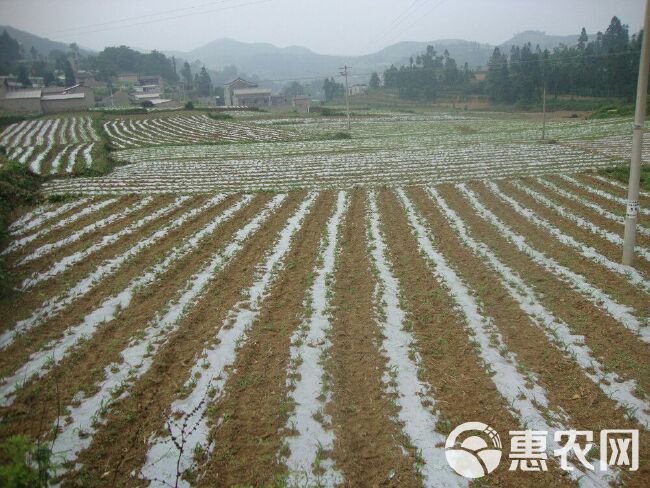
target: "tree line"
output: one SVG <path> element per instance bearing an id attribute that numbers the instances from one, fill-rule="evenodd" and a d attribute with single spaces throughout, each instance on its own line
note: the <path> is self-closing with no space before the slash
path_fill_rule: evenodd
<path id="1" fill-rule="evenodd" d="M 447 51 L 440 56 L 433 46 L 428 46 L 425 52 L 410 58 L 408 65 L 402 65 L 399 69 L 393 65 L 385 71 L 383 83 L 386 88 L 396 89 L 401 98 L 431 101 L 443 95 L 485 94 L 495 103 L 521 103 L 526 104 L 540 100 L 545 86 L 550 96 L 557 97 L 563 95 L 634 99 L 639 65 L 642 32 L 630 36 L 628 26 L 621 23 L 619 17 L 613 17 L 605 32 L 598 32 L 591 41 L 583 28 L 576 44 L 571 46 L 562 45 L 550 51 L 528 43 L 522 46 L 512 46 L 508 54 L 497 47 L 490 58 L 484 80 L 478 81 L 476 72 L 465 65 L 460 68 Z M 369 83 L 370 90 L 379 87 L 379 77 L 374 72 Z"/>
<path id="2" fill-rule="evenodd" d="M 618 17 L 613 17 L 605 32 L 598 32 L 591 41 L 583 27 L 576 46 L 561 45 L 551 51 L 532 47 L 530 43 L 520 47 L 513 46 L 508 56 L 496 47 L 489 61 L 483 90 L 494 102 L 507 103 L 519 102 L 528 103 L 539 100 L 544 88 L 553 96 L 565 95 L 599 97 L 615 97 L 629 99 L 634 99 L 638 74 L 642 32 L 630 36 L 628 25 L 623 25 Z"/>
<path id="3" fill-rule="evenodd" d="M 455 60 L 446 49 L 442 55 L 438 55 L 433 45 L 428 45 L 424 53 L 410 58 L 408 66 L 401 66 L 399 70 L 393 65 L 384 72 L 384 87 L 397 89 L 400 97 L 408 99 L 432 101 L 439 96 L 441 92 L 452 89 L 456 90 L 467 91 L 471 89 L 470 84 L 474 79 L 474 74 L 466 62 L 462 68 L 458 67 Z M 374 75 L 371 79 L 371 86 L 377 84 L 377 79 Z"/>

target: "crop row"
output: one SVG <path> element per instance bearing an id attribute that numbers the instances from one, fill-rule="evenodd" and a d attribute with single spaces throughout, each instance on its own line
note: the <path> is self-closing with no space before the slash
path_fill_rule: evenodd
<path id="1" fill-rule="evenodd" d="M 121 167 L 101 181 L 86 179 L 53 182 L 47 185 L 47 192 L 76 192 L 99 193 L 143 191 L 191 191 L 238 190 L 340 187 L 351 187 L 356 185 L 409 184 L 428 184 L 482 178 L 504 177 L 510 175 L 546 174 L 552 172 L 570 172 L 599 167 L 609 164 L 609 159 L 599 155 L 553 145 L 515 144 L 480 144 L 453 149 L 448 147 L 414 151 L 380 151 L 372 152 L 320 154 L 260 159 L 203 161 L 181 160 L 148 161 Z"/>
<path id="2" fill-rule="evenodd" d="M 268 141 L 281 140 L 290 138 L 291 134 L 281 130 L 224 121 L 216 121 L 204 115 L 184 116 L 115 119 L 105 123 L 104 128 L 114 146 L 118 148 L 138 147 L 155 145 L 186 144 L 197 144 L 246 141 Z"/>
<path id="3" fill-rule="evenodd" d="M 94 142 L 99 139 L 92 125 L 92 120 L 89 116 L 75 117 L 67 117 L 24 121 L 9 125 L 0 135 L 0 145 L 8 148 L 65 145 Z"/>
<path id="4" fill-rule="evenodd" d="M 560 446 L 555 431 L 603 426 L 640 429 L 641 445 L 647 445 L 650 411 L 647 359 L 650 329 L 646 313 L 650 265 L 621 270 L 612 262 L 623 244 L 614 237 L 623 228 L 619 221 L 602 222 L 596 209 L 566 205 L 562 192 L 578 197 L 591 179 L 581 174 L 575 178 L 527 178 L 509 183 L 465 183 L 415 188 L 189 196 L 92 197 L 53 208 L 50 203 L 18 220 L 8 228 L 14 240 L 2 254 L 24 285 L 0 332 L 0 392 L 1 436 L 34 433 L 39 424 L 52 444 L 58 475 L 69 481 L 82 475 L 114 484 L 150 482 L 152 486 L 189 486 L 200 483 L 261 485 L 286 474 L 290 484 L 331 486 L 385 480 L 428 486 L 467 486 L 448 466 L 443 446 L 449 422 L 460 422 L 489 407 L 490 423 L 504 434 L 503 425 L 549 432 L 548 457 Z M 629 475 L 622 470 L 586 470 L 572 458 L 566 475 L 581 486 L 603 486 Z M 537 480 L 503 470 L 494 475 L 499 486 L 532 486 Z M 605 209 L 614 202 L 597 193 L 589 193 L 588 204 Z M 344 280 L 364 275 L 365 286 L 347 287 Z M 552 483 L 564 481 L 558 469 L 547 472 Z M 357 468 L 367 456 L 373 459 L 373 469 Z M 250 404 L 259 389 L 269 394 Z M 356 444 L 374 432 L 373 443 Z M 647 463 L 648 451 L 642 447 L 641 463 Z M 344 361 L 350 351 L 357 360 Z"/>

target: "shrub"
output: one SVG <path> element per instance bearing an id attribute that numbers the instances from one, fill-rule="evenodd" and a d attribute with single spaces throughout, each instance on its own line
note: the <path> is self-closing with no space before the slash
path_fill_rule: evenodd
<path id="1" fill-rule="evenodd" d="M 6 116 L 0 116 L 0 127 L 3 127 L 8 125 L 26 120 L 27 120 L 28 117 L 19 115 L 8 115 Z"/>
<path id="2" fill-rule="evenodd" d="M 38 191 L 41 181 L 40 177 L 30 172 L 22 165 L 16 163 L 6 162 L 5 158 L 0 155 L 0 163 L 4 163 L 0 173 L 0 242 L 7 238 L 7 226 L 10 218 L 17 207 L 27 205 L 32 205 L 38 203 L 40 199 Z M 3 256 L 0 260 L 0 295 L 5 295 L 11 290 L 10 281 L 11 275 L 7 267 Z"/>
<path id="3" fill-rule="evenodd" d="M 184 107 L 187 110 L 194 110 L 195 107 L 193 102 L 191 101 L 187 101 Z"/>
<path id="4" fill-rule="evenodd" d="M 599 173 L 613 178 L 627 185 L 629 182 L 629 164 L 623 164 L 605 168 L 599 170 Z M 640 188 L 646 190 L 650 190 L 650 167 L 642 164 L 640 178 Z"/>
<path id="5" fill-rule="evenodd" d="M 144 108 L 153 108 L 154 106 L 153 102 L 150 100 L 146 100 L 142 102 L 141 105 Z"/>
<path id="6" fill-rule="evenodd" d="M 340 111 L 325 107 L 322 107 L 320 111 L 321 115 L 326 117 L 331 116 L 344 116 L 345 114 L 346 113 Z"/>
<path id="7" fill-rule="evenodd" d="M 212 113 L 208 113 L 208 115 L 211 119 L 218 120 L 229 120 L 233 119 L 233 116 L 229 114 L 221 112 L 216 112 Z"/>
<path id="8" fill-rule="evenodd" d="M 8 488 L 43 488 L 48 486 L 52 471 L 51 452 L 47 447 L 40 445 L 34 445 L 27 436 L 15 435 L 7 439 L 0 444 L 0 486 Z"/>

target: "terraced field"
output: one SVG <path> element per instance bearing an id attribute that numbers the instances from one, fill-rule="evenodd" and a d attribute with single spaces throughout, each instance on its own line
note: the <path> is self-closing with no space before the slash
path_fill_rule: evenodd
<path id="1" fill-rule="evenodd" d="M 51 118 L 27 121 L 9 125 L 0 134 L 0 145 L 5 147 L 9 158 L 27 165 L 34 173 L 46 175 L 53 174 L 69 174 L 84 168 L 91 168 L 93 161 L 93 149 L 99 138 L 92 124 L 91 116 L 74 117 Z"/>
<path id="2" fill-rule="evenodd" d="M 625 186 L 586 170 L 612 162 L 597 149 L 516 141 L 492 143 L 464 130 L 473 141 L 439 143 L 415 134 L 399 139 L 378 131 L 376 139 L 309 140 L 287 124 L 297 140 L 224 145 L 149 147 L 116 152 L 125 165 L 106 177 L 51 180 L 46 192 L 82 194 L 24 212 L 10 227 L 11 240 L 1 254 L 11 268 L 15 293 L 0 304 L 0 440 L 19 433 L 48 442 L 63 486 L 466 486 L 471 482 L 448 467 L 444 442 L 452 429 L 465 421 L 483 421 L 502 435 L 504 456 L 498 469 L 474 484 L 496 486 L 646 486 L 650 477 L 650 194 L 642 193 L 636 268 L 621 266 Z M 572 457 L 567 471 L 556 462 L 554 432 L 568 430 L 639 429 L 640 468 L 586 469 Z M 509 471 L 509 430 L 548 431 L 548 471 Z M 594 134 L 611 133 L 616 123 L 594 125 Z M 573 131 L 586 146 L 583 127 Z M 588 459 L 599 458 L 596 445 Z"/>

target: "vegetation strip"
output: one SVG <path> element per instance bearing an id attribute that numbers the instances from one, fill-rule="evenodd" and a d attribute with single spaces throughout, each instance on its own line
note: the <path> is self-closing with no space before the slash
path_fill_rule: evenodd
<path id="1" fill-rule="evenodd" d="M 242 248 L 244 243 L 282 203 L 287 195 L 277 195 L 265 208 L 240 230 L 236 232 L 232 240 L 223 248 L 209 258 L 207 264 L 190 278 L 181 290 L 180 296 L 172 302 L 165 312 L 161 313 L 131 340 L 128 346 L 120 353 L 121 362 L 108 365 L 105 369 L 105 378 L 98 386 L 98 391 L 92 397 L 84 398 L 78 406 L 68 406 L 68 412 L 64 417 L 70 419 L 70 423 L 61 418 L 58 425 L 65 425 L 60 430 L 54 446 L 53 453 L 67 462 L 75 461 L 80 451 L 90 446 L 97 425 L 114 403 L 128 394 L 129 387 L 150 369 L 156 353 L 166 342 L 172 333 L 180 326 L 181 320 L 196 302 L 216 273 L 222 270 Z M 208 225 L 210 234 L 225 221 L 233 217 L 243 206 L 251 201 L 253 197 L 247 196 L 221 214 Z"/>
<path id="2" fill-rule="evenodd" d="M 343 483 L 343 477 L 335 467 L 331 459 L 324 459 L 319 453 L 332 451 L 334 439 L 334 433 L 317 420 L 324 410 L 325 406 L 331 399 L 331 393 L 322 394 L 324 367 L 322 359 L 331 345 L 327 332 L 331 328 L 330 317 L 330 300 L 332 275 L 334 271 L 337 252 L 339 245 L 338 239 L 340 227 L 349 203 L 345 192 L 339 192 L 335 211 L 327 223 L 326 232 L 321 243 L 319 262 L 309 294 L 306 317 L 300 328 L 294 332 L 291 339 L 290 358 L 292 364 L 298 364 L 292 371 L 297 380 L 288 380 L 290 388 L 289 396 L 295 403 L 295 408 L 287 422 L 287 428 L 297 431 L 297 435 L 286 437 L 290 453 L 286 460 L 286 464 L 289 471 L 289 483 L 314 485 L 333 486 Z M 315 466 L 322 469 L 324 473 L 314 473 Z"/>
<path id="3" fill-rule="evenodd" d="M 632 407 L 638 420 L 648 428 L 650 427 L 650 403 L 635 396 L 638 384 L 633 380 L 624 380 L 600 363 L 591 350 L 585 343 L 585 336 L 572 333 L 568 325 L 543 306 L 537 294 L 516 271 L 504 264 L 488 246 L 472 237 L 463 220 L 448 205 L 436 190 L 430 187 L 426 190 L 440 209 L 461 242 L 479 258 L 483 260 L 499 275 L 501 284 L 515 300 L 521 309 L 532 321 L 537 326 L 541 328 L 550 342 L 554 344 L 572 358 L 589 378 L 610 398 L 625 409 Z"/>
<path id="4" fill-rule="evenodd" d="M 581 255 L 601 265 L 609 270 L 625 277 L 632 284 L 640 288 L 646 292 L 650 292 L 650 283 L 642 274 L 632 267 L 624 265 L 620 263 L 612 261 L 591 247 L 580 242 L 568 235 L 563 233 L 560 229 L 544 219 L 540 217 L 533 211 L 523 206 L 513 198 L 507 195 L 493 182 L 484 183 L 489 190 L 513 209 L 519 214 L 537 226 L 545 230 L 562 243 L 578 250 Z"/>
<path id="5" fill-rule="evenodd" d="M 317 197 L 317 193 L 312 193 L 304 201 L 282 230 L 270 254 L 263 265 L 260 274 L 245 295 L 247 299 L 246 306 L 237 305 L 231 312 L 216 336 L 216 345 L 205 349 L 201 355 L 205 360 L 193 367 L 188 384 L 190 391 L 187 397 L 173 402 L 169 409 L 177 420 L 169 420 L 167 424 L 168 433 L 162 436 L 150 439 L 146 462 L 141 471 L 141 475 L 144 479 L 152 481 L 151 486 L 166 486 L 170 484 L 177 486 L 189 486 L 182 478 L 183 474 L 195 464 L 192 451 L 198 444 L 204 452 L 209 448 L 207 444 L 209 429 L 205 416 L 209 401 L 214 401 L 222 394 L 224 385 L 229 375 L 226 369 L 235 361 L 238 346 L 246 339 L 246 332 L 256 319 L 268 289 L 273 283 L 278 271 L 284 266 L 284 258 L 289 250 L 293 236 L 300 228 L 313 203 Z"/>
<path id="6" fill-rule="evenodd" d="M 130 303 L 135 292 L 144 288 L 155 282 L 159 275 L 167 270 L 180 259 L 196 249 L 204 238 L 212 233 L 221 221 L 220 214 L 207 225 L 180 244 L 168 251 L 165 257 L 129 282 L 127 286 L 118 293 L 105 299 L 100 305 L 84 317 L 80 324 L 68 328 L 65 332 L 63 338 L 54 340 L 38 351 L 32 354 L 27 362 L 16 371 L 11 377 L 3 378 L 4 382 L 0 387 L 0 405 L 9 405 L 13 402 L 15 390 L 23 383 L 34 376 L 43 376 L 51 366 L 58 363 L 79 341 L 90 336 L 100 324 L 110 322 L 118 311 L 127 307 Z M 251 200 L 252 196 L 244 196 L 233 208 L 240 208 Z"/>
<path id="7" fill-rule="evenodd" d="M 626 205 L 627 201 L 625 198 L 619 197 L 608 192 L 599 189 L 589 185 L 585 184 L 578 180 L 574 178 L 567 175 L 559 175 L 559 177 L 568 182 L 581 189 L 605 199 L 619 204 Z M 639 208 L 639 213 L 643 215 L 650 215 L 650 209 L 644 208 Z"/>
<path id="8" fill-rule="evenodd" d="M 76 252 L 61 259 L 55 263 L 47 271 L 34 273 L 23 281 L 21 287 L 23 291 L 62 273 L 75 264 L 84 260 L 94 253 L 118 241 L 123 237 L 133 234 L 143 226 L 181 207 L 191 197 L 185 196 L 180 196 L 173 203 L 151 213 L 113 234 L 103 236 L 101 240 L 82 250 Z M 95 274 L 95 278 L 102 277 L 118 268 L 126 259 L 160 239 L 172 228 L 177 227 L 196 215 L 218 204 L 224 199 L 226 195 L 222 194 L 212 198 L 202 206 L 191 210 L 185 213 L 180 217 L 148 237 L 141 239 L 138 243 L 123 254 L 103 264 L 97 268 L 97 272 L 101 270 L 100 274 Z"/>
<path id="9" fill-rule="evenodd" d="M 102 219 L 87 225 L 62 239 L 42 245 L 20 260 L 15 266 L 18 267 L 40 258 L 57 249 L 61 248 L 78 241 L 88 234 L 92 233 L 128 216 L 133 213 L 143 209 L 152 203 L 153 197 L 149 196 L 141 199 L 132 205 L 121 210 L 120 212 L 114 213 Z"/>
<path id="10" fill-rule="evenodd" d="M 372 191 L 369 196 L 369 244 L 372 261 L 377 270 L 378 284 L 375 297 L 379 320 L 384 336 L 382 346 L 387 358 L 387 370 L 383 380 L 388 384 L 394 381 L 394 391 L 399 408 L 399 419 L 403 425 L 403 430 L 417 450 L 423 464 L 421 468 L 425 486 L 435 486 L 439 483 L 449 486 L 467 486 L 466 480 L 457 476 L 451 471 L 445 458 L 445 450 L 438 446 L 444 444 L 445 438 L 436 431 L 437 416 L 434 410 L 435 404 L 429 386 L 421 382 L 418 377 L 418 370 L 421 366 L 419 355 L 413 352 L 414 340 L 411 334 L 407 329 L 406 316 L 400 305 L 401 297 L 400 284 L 391 269 L 387 254 L 387 247 L 382 234 L 376 194 Z"/>
<path id="11" fill-rule="evenodd" d="M 573 201 L 593 211 L 599 215 L 607 219 L 618 223 L 624 226 L 624 216 L 615 214 L 592 202 L 584 198 L 577 194 L 568 191 L 543 178 L 537 178 L 535 181 L 553 192 Z M 650 237 L 650 229 L 637 224 L 637 229 L 640 234 Z"/>
<path id="12" fill-rule="evenodd" d="M 27 222 L 21 225 L 11 225 L 9 229 L 11 237 L 19 237 L 36 228 L 42 225 L 49 220 L 56 218 L 78 207 L 88 205 L 93 199 L 88 197 L 75 200 L 71 202 L 65 203 L 54 209 L 46 212 L 41 215 L 36 215 Z"/>
<path id="13" fill-rule="evenodd" d="M 9 225 L 8 229 L 9 229 L 11 235 L 15 235 L 15 232 L 37 217 L 42 214 L 46 214 L 52 211 L 57 206 L 53 203 L 45 203 L 37 206 L 33 209 L 26 213 L 21 216 Z"/>
<path id="14" fill-rule="evenodd" d="M 5 255 L 15 251 L 25 246 L 35 240 L 43 237 L 55 230 L 61 229 L 69 225 L 118 201 L 118 198 L 111 198 L 96 202 L 71 215 L 66 218 L 62 219 L 51 225 L 40 229 L 36 232 L 25 237 L 13 240 L 10 245 L 1 252 L 0 255 Z"/>
<path id="15" fill-rule="evenodd" d="M 617 234 L 601 228 L 589 221 L 571 212 L 565 208 L 549 199 L 533 189 L 523 184 L 519 181 L 510 182 L 514 187 L 527 194 L 537 202 L 555 211 L 561 216 L 571 221 L 580 227 L 589 231 L 615 245 L 622 246 L 623 242 L 623 238 Z M 650 250 L 637 245 L 636 250 L 645 260 L 650 261 Z"/>
<path id="16" fill-rule="evenodd" d="M 0 349 L 7 347 L 13 340 L 14 333 L 21 334 L 30 329 L 39 325 L 50 319 L 74 301 L 82 297 L 99 284 L 101 280 L 115 273 L 126 261 L 161 239 L 171 230 L 178 227 L 191 217 L 197 209 L 192 209 L 170 223 L 162 227 L 146 238 L 139 241 L 121 254 L 104 262 L 87 275 L 63 292 L 46 300 L 25 319 L 19 320 L 12 330 L 5 331 L 0 337 Z M 182 196 L 177 198 L 174 202 L 151 213 L 124 229 L 132 233 L 140 227 L 165 215 L 176 209 L 181 208 L 183 203 L 190 197 Z M 89 254 L 87 248 L 59 261 L 62 265 L 70 265 L 74 262 L 80 261 Z M 106 235 L 97 246 L 106 240 Z"/>
<path id="17" fill-rule="evenodd" d="M 620 190 L 628 191 L 628 186 L 615 180 L 598 175 L 594 174 L 588 174 L 589 177 L 598 180 L 598 181 L 612 186 Z M 639 195 L 643 197 L 650 198 L 650 193 L 642 190 L 640 190 Z"/>
<path id="18" fill-rule="evenodd" d="M 459 184 L 455 186 L 464 195 L 471 205 L 480 216 L 495 227 L 511 242 L 521 251 L 528 255 L 535 262 L 570 284 L 572 288 L 578 291 L 596 306 L 604 310 L 618 322 L 636 334 L 642 341 L 650 343 L 650 328 L 641 322 L 634 314 L 634 308 L 619 303 L 586 281 L 584 277 L 568 269 L 529 245 L 523 236 L 513 231 L 479 201 L 476 195 L 463 184 Z"/>
<path id="19" fill-rule="evenodd" d="M 396 190 L 406 212 L 412 231 L 417 239 L 422 253 L 426 256 L 436 278 L 445 285 L 465 317 L 467 327 L 476 340 L 480 356 L 493 374 L 492 380 L 501 394 L 511 406 L 514 414 L 522 424 L 536 430 L 552 432 L 566 429 L 562 424 L 562 415 L 550 410 L 546 391 L 540 387 L 534 378 L 524 377 L 520 372 L 520 367 L 514 354 L 509 353 L 500 333 L 495 328 L 490 318 L 482 315 L 480 307 L 470 289 L 463 283 L 458 275 L 448 264 L 444 256 L 434 249 L 431 236 L 402 188 Z M 602 472 L 569 471 L 570 476 L 584 486 L 608 486 Z M 561 446 L 554 440 L 546 445 L 549 453 Z M 553 419 L 550 424 L 546 417 Z M 540 407 L 544 409 L 544 414 L 540 411 Z"/>

